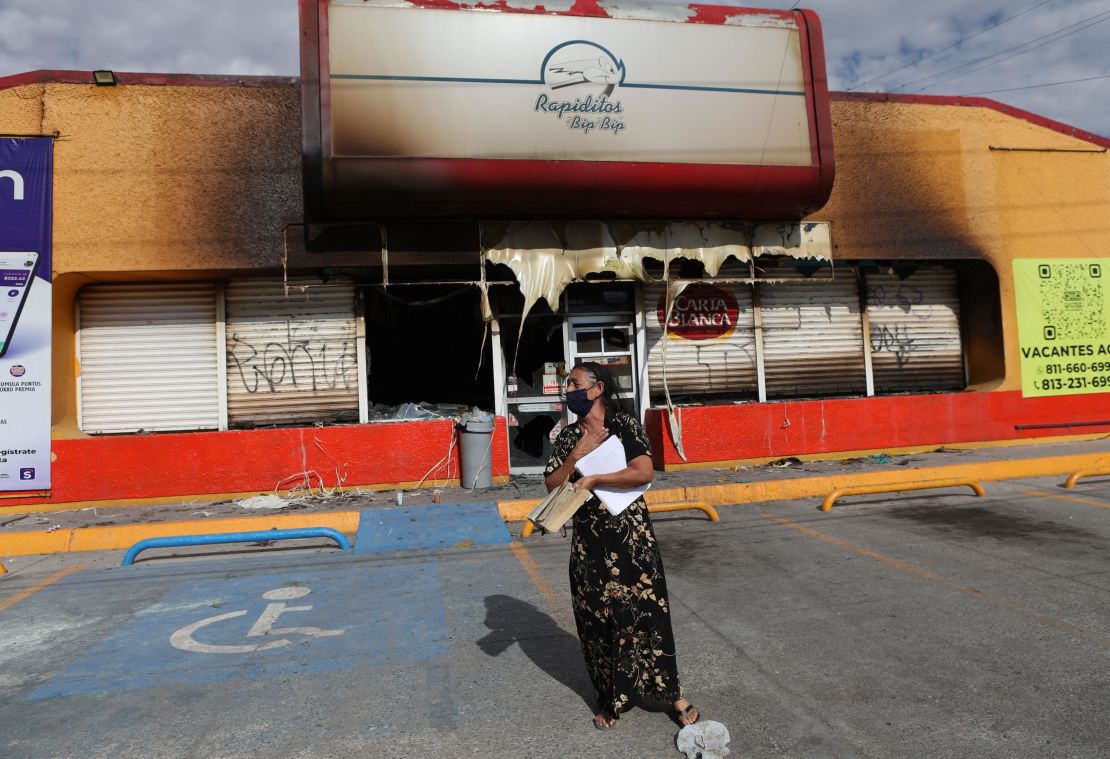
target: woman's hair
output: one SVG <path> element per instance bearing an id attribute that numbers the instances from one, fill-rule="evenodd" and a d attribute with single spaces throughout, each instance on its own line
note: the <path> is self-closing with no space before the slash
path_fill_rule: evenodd
<path id="1" fill-rule="evenodd" d="M 590 376 L 594 381 L 604 383 L 604 388 L 601 398 L 606 409 L 612 412 L 619 412 L 630 413 L 623 400 L 617 397 L 617 384 L 611 371 L 604 365 L 596 362 L 589 361 L 576 364 L 571 370 L 580 369 Z M 636 414 L 630 414 L 635 418 Z"/>

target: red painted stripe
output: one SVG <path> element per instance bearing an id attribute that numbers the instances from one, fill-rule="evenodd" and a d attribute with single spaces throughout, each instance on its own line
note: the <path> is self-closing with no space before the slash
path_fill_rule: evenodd
<path id="1" fill-rule="evenodd" d="M 409 422 L 239 431 L 110 436 L 53 441 L 52 494 L 47 498 L 4 499 L 0 508 L 32 504 L 168 497 L 237 492 L 269 492 L 284 480 L 286 490 L 305 480 L 295 477 L 307 470 L 317 472 L 328 489 L 335 486 L 340 475 L 347 486 L 388 484 L 447 478 L 449 460 L 451 476 L 459 477 L 459 445 L 447 456 L 455 425 L 452 421 Z M 506 422 L 499 417 L 493 441 L 493 475 L 508 474 Z"/>
<path id="2" fill-rule="evenodd" d="M 1069 428 L 1066 424 L 1110 419 L 1110 394 L 1023 399 L 1019 391 L 988 393 L 961 393 L 759 403 L 682 408 L 684 450 L 689 463 L 918 446 L 1028 438 L 1110 431 L 1110 424 Z M 657 466 L 684 464 L 673 444 L 663 410 L 651 409 L 644 422 L 655 453 Z M 1015 425 L 1052 424 L 1059 427 L 1018 430 Z"/>
<path id="3" fill-rule="evenodd" d="M 791 20 L 795 18 L 792 12 L 780 9 L 745 8 L 726 6 L 691 3 L 687 7 L 694 12 L 694 16 L 686 19 L 686 23 L 699 23 L 721 25 L 726 24 L 730 19 L 746 15 L 757 15 L 769 18 L 777 18 L 785 20 Z"/>
<path id="4" fill-rule="evenodd" d="M 510 13 L 610 18 L 609 8 L 598 0 L 577 0 L 567 9 L 550 9 L 540 1 L 531 6 L 504 0 L 461 2 L 454 0 L 408 0 L 411 6 L 427 9 L 461 11 L 480 10 Z M 757 15 L 775 18 L 791 19 L 792 13 L 779 9 L 766 9 L 692 3 L 685 6 L 692 12 L 691 16 L 680 21 L 686 23 L 725 24 L 728 19 L 746 15 Z M 301 5 L 319 3 L 321 0 L 300 0 Z M 636 6 L 632 6 L 624 11 L 634 15 Z"/>
<path id="5" fill-rule="evenodd" d="M 810 164 L 818 169 L 819 177 L 815 186 L 814 201 L 801 215 L 806 215 L 822 208 L 831 194 L 835 175 L 835 158 L 829 94 L 826 69 L 822 27 L 819 19 L 813 11 L 803 10 L 797 12 L 800 46 L 803 53 L 803 73 L 807 102 L 812 158 Z"/>
<path id="6" fill-rule="evenodd" d="M 622 218 L 632 216 L 659 218 L 800 218 L 811 208 L 823 205 L 831 188 L 830 173 L 821 167 L 599 162 L 577 161 L 413 158 L 334 158 L 328 201 L 336 214 L 350 219 L 371 218 L 386 209 L 392 217 L 481 216 L 495 207 L 503 217 L 536 218 Z"/>
<path id="7" fill-rule="evenodd" d="M 231 492 L 269 492 L 283 479 L 290 488 L 303 470 L 315 470 L 329 487 L 336 485 L 338 468 L 345 485 L 387 485 L 448 476 L 444 459 L 453 433 L 450 420 L 265 430 L 114 436 L 54 441 L 54 489 L 49 498 L 4 499 L 0 509 L 32 504 L 178 497 Z M 684 445 L 690 463 L 999 440 L 1110 431 L 1110 424 L 1070 427 L 1066 425 L 1110 419 L 1110 394 L 1025 399 L 1017 391 L 776 402 L 683 408 Z M 660 468 L 683 463 L 671 443 L 662 411 L 649 410 L 645 423 Z M 493 474 L 500 477 L 508 472 L 506 423 L 499 417 L 493 443 Z M 452 476 L 459 472 L 457 445 L 450 458 Z M 1016 425 L 1055 424 L 1052 428 L 1017 430 Z"/>

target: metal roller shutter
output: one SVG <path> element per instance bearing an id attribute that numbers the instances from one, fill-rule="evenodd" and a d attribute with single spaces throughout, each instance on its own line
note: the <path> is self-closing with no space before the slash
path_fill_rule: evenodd
<path id="1" fill-rule="evenodd" d="M 956 272 L 932 266 L 920 269 L 904 280 L 891 273 L 869 273 L 865 275 L 874 383 L 877 392 L 964 389 L 965 381 L 959 314 L 959 303 Z"/>
<path id="2" fill-rule="evenodd" d="M 730 300 L 726 309 L 732 329 L 714 330 L 712 325 L 699 335 L 696 329 L 688 333 L 690 337 L 676 336 L 674 327 L 669 333 L 667 348 L 667 382 L 672 397 L 684 395 L 743 394 L 756 395 L 757 387 L 755 336 L 751 288 L 745 285 L 725 284 L 693 284 L 682 294 L 689 297 L 698 295 L 695 288 L 707 287 L 725 291 L 735 302 L 735 311 Z M 662 283 L 643 286 L 643 298 L 650 395 L 657 397 L 663 396 L 663 330 L 659 312 L 664 308 L 665 287 Z M 721 317 L 720 308 L 715 315 L 711 302 L 708 309 L 702 309 L 700 317 Z M 672 310 L 672 323 L 682 320 L 682 309 Z M 712 336 L 714 331 L 727 333 L 722 336 Z"/>
<path id="3" fill-rule="evenodd" d="M 84 288 L 79 295 L 79 419 L 81 429 L 89 434 L 217 429 L 220 425 L 220 381 L 218 339 L 218 290 L 214 284 L 164 285 L 95 285 Z"/>
<path id="4" fill-rule="evenodd" d="M 865 394 L 867 389 L 860 298 L 856 277 L 852 270 L 837 268 L 835 280 L 829 281 L 830 268 L 823 267 L 807 280 L 792 267 L 770 268 L 760 277 L 798 281 L 759 284 L 759 304 L 762 322 L 766 386 L 768 398 L 797 397 L 843 394 Z"/>
<path id="5" fill-rule="evenodd" d="M 314 423 L 320 421 L 359 421 L 359 382 L 355 290 L 352 282 L 329 281 L 325 286 L 317 279 L 289 279 L 289 296 L 284 293 L 282 279 L 235 280 L 226 285 L 227 400 L 229 425 L 238 426 Z"/>

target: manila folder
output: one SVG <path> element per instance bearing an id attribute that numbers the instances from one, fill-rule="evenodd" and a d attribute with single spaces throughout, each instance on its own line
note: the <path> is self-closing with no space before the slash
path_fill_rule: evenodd
<path id="1" fill-rule="evenodd" d="M 542 531 L 551 532 L 561 529 L 563 526 L 592 495 L 588 490 L 576 487 L 567 481 L 551 491 L 545 499 L 528 515 L 528 519 Z"/>

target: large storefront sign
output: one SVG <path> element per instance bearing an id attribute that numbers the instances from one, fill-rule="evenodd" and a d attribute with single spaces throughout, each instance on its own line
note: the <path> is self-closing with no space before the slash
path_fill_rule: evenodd
<path id="1" fill-rule="evenodd" d="M 0 138 L 0 491 L 38 491 L 50 489 L 51 371 L 51 276 L 52 138 Z"/>
<path id="2" fill-rule="evenodd" d="M 1110 392 L 1110 259 L 1018 259 L 1013 262 L 1014 271 L 1023 395 L 1027 397 Z"/>
<path id="3" fill-rule="evenodd" d="M 675 6 L 571 4 L 557 9 L 529 1 L 488 8 L 420 0 L 301 0 L 301 71 L 306 210 L 310 221 L 416 218 L 687 218 L 799 218 L 823 205 L 831 190 L 834 171 L 832 133 L 820 22 L 814 12 L 704 5 Z"/>
<path id="4" fill-rule="evenodd" d="M 731 25 L 712 25 L 515 13 L 465 13 L 422 8 L 386 7 L 332 0 L 329 12 L 329 53 L 333 148 L 337 155 L 406 156 L 738 164 L 810 165 L 812 161 L 802 54 L 797 24 L 790 15 L 737 16 Z"/>

